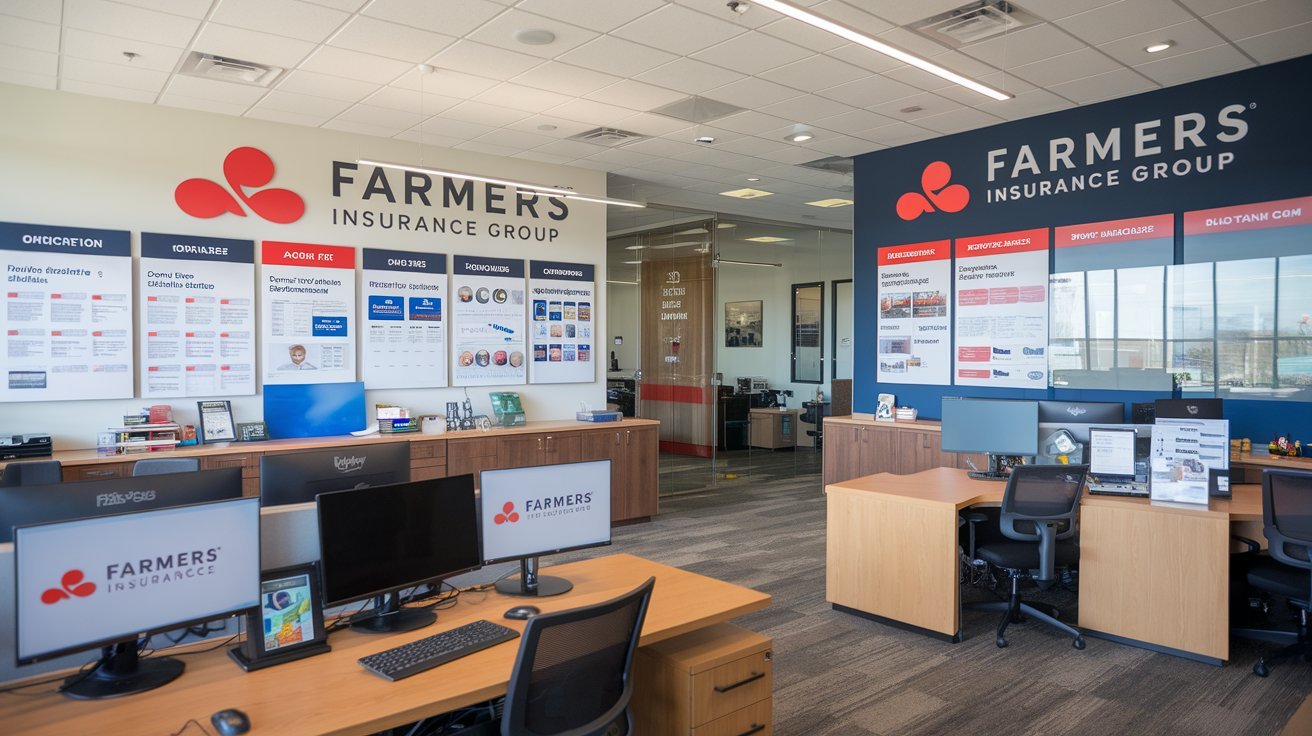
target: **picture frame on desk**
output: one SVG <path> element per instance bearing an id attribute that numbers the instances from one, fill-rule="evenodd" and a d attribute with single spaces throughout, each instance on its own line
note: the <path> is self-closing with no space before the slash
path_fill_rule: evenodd
<path id="1" fill-rule="evenodd" d="M 236 430 L 233 420 L 230 401 L 197 401 L 200 430 L 198 436 L 202 444 L 233 441 L 237 439 Z"/>
<path id="2" fill-rule="evenodd" d="M 260 580 L 260 606 L 247 612 L 244 619 L 246 637 L 242 644 L 229 650 L 229 656 L 247 672 L 328 652 L 332 649 L 327 642 L 318 565 L 317 561 L 262 572 Z"/>
<path id="3" fill-rule="evenodd" d="M 269 439 L 267 427 L 266 423 L 262 421 L 237 423 L 236 428 L 238 441 L 245 442 L 265 441 Z"/>

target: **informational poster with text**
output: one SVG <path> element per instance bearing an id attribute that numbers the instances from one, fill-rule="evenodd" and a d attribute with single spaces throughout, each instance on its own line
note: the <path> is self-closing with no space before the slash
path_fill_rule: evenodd
<path id="1" fill-rule="evenodd" d="M 877 333 L 878 345 L 877 382 L 889 383 L 948 385 L 951 380 L 951 250 L 949 240 L 877 248 L 879 312 Z"/>
<path id="2" fill-rule="evenodd" d="M 959 239 L 955 240 L 956 276 L 955 384 L 962 385 L 1037 388 L 1047 388 L 1048 306 L 1047 302 L 1049 231 L 1044 228 Z"/>
<path id="3" fill-rule="evenodd" d="M 5 274 L 4 345 L 0 355 L 0 402 L 131 398 L 135 390 L 132 312 L 132 267 L 130 233 L 123 231 L 0 222 L 0 256 Z"/>
<path id="4" fill-rule="evenodd" d="M 445 320 L 446 254 L 366 248 L 362 252 L 362 298 L 360 302 L 360 322 L 362 333 L 360 362 L 362 379 L 368 389 L 445 387 L 447 383 Z"/>
<path id="5" fill-rule="evenodd" d="M 142 398 L 195 397 L 253 395 L 256 388 L 254 241 L 155 233 L 142 233 L 138 277 L 138 363 Z"/>
<path id="6" fill-rule="evenodd" d="M 355 249 L 351 247 L 263 241 L 261 254 L 262 272 L 261 281 L 262 357 L 264 384 L 300 384 L 346 382 L 355 381 L 355 334 L 351 322 L 356 315 Z"/>
<path id="7" fill-rule="evenodd" d="M 595 270 L 594 265 L 543 261 L 530 261 L 529 297 L 531 302 L 529 336 L 532 347 L 532 357 L 529 379 L 530 383 L 588 383 L 595 380 L 596 349 Z"/>
<path id="8" fill-rule="evenodd" d="M 453 255 L 452 280 L 453 289 L 452 384 L 458 386 L 515 385 L 524 384 L 526 379 L 526 362 L 524 333 L 526 308 L 524 260 Z"/>

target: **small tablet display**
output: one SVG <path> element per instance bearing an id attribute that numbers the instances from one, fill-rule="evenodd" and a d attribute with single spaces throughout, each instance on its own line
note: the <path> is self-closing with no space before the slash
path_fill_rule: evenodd
<path id="1" fill-rule="evenodd" d="M 283 577 L 261 580 L 261 617 L 263 625 L 264 651 L 268 653 L 313 640 L 320 637 L 322 627 L 314 620 L 315 607 L 311 587 L 311 574 L 305 570 Z"/>

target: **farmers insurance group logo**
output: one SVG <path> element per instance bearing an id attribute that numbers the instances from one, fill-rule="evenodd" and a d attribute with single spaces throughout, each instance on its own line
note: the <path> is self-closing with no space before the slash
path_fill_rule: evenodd
<path id="1" fill-rule="evenodd" d="M 506 523 L 515 523 L 519 521 L 520 515 L 515 511 L 513 502 L 507 502 L 503 505 L 502 512 L 494 515 L 494 525 L 500 525 Z"/>
<path id="2" fill-rule="evenodd" d="M 61 578 L 61 587 L 47 589 L 41 595 L 41 601 L 47 605 L 52 605 L 62 600 L 69 599 L 74 596 L 82 598 L 88 597 L 96 592 L 97 586 L 91 582 L 86 582 L 84 573 L 78 569 L 66 571 Z"/>
<path id="3" fill-rule="evenodd" d="M 922 192 L 907 192 L 897 200 L 896 209 L 898 216 L 905 221 L 913 221 L 923 214 L 939 211 L 950 213 L 961 212 L 970 201 L 970 192 L 964 185 L 951 183 L 952 171 L 949 165 L 942 161 L 933 161 L 922 171 L 921 182 Z"/>
<path id="4" fill-rule="evenodd" d="M 240 217 L 246 216 L 242 203 L 260 217 L 273 223 L 288 224 L 299 220 L 305 212 L 305 201 L 297 194 L 287 189 L 274 188 L 264 189 L 248 194 L 245 189 L 263 187 L 271 182 L 275 173 L 274 163 L 266 153 L 253 147 L 239 147 L 231 151 L 224 160 L 223 171 L 231 192 L 216 182 L 201 178 L 186 179 L 175 188 L 175 201 L 182 210 L 193 217 L 207 219 L 230 213 Z"/>

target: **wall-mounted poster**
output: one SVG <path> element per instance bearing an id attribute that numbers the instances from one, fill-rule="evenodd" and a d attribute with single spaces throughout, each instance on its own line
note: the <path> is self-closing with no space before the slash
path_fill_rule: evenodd
<path id="1" fill-rule="evenodd" d="M 1047 388 L 1048 305 L 1047 300 L 1049 231 L 1043 228 L 960 239 L 955 240 L 956 271 L 955 278 L 956 317 L 955 344 L 955 384 L 964 385 Z"/>
<path id="2" fill-rule="evenodd" d="M 123 231 L 0 222 L 0 255 L 5 275 L 3 323 L 4 344 L 0 352 L 0 401 L 35 401 L 128 398 L 133 396 L 132 267 L 129 232 Z"/>
<path id="3" fill-rule="evenodd" d="M 593 265 L 530 260 L 529 294 L 531 303 L 529 335 L 532 348 L 529 378 L 531 383 L 587 383 L 595 380 L 596 351 L 596 327 L 595 270 Z"/>
<path id="4" fill-rule="evenodd" d="M 458 386 L 511 385 L 524 384 L 527 376 L 524 333 L 525 315 L 524 260 L 465 256 L 453 256 L 452 345 L 452 384 Z"/>
<path id="5" fill-rule="evenodd" d="M 931 384 L 946 385 L 951 383 L 951 248 L 948 240 L 878 248 L 877 255 L 879 297 L 877 382 L 884 383 Z"/>
<path id="6" fill-rule="evenodd" d="M 1055 229 L 1054 273 L 1094 271 L 1112 268 L 1130 268 L 1151 266 L 1172 265 L 1174 257 L 1174 215 L 1164 214 L 1155 216 L 1063 226 Z"/>
<path id="7" fill-rule="evenodd" d="M 1239 260 L 1306 255 L 1312 236 L 1312 196 L 1292 199 L 1239 205 L 1184 213 L 1184 263 Z"/>
<path id="8" fill-rule="evenodd" d="M 763 302 L 759 300 L 729 302 L 725 302 L 725 347 L 763 347 Z"/>
<path id="9" fill-rule="evenodd" d="M 262 351 L 264 384 L 311 384 L 355 381 L 355 338 L 352 323 L 356 310 L 355 249 L 351 247 L 264 241 L 262 249 Z"/>
<path id="10" fill-rule="evenodd" d="M 365 248 L 362 254 L 363 266 L 362 297 L 360 301 L 361 349 L 361 372 L 366 388 L 420 388 L 443 387 L 447 385 L 445 320 L 446 254 Z"/>
<path id="11" fill-rule="evenodd" d="M 152 398 L 255 394 L 255 298 L 253 241 L 142 232 L 138 277 L 139 364 L 141 397 Z"/>

